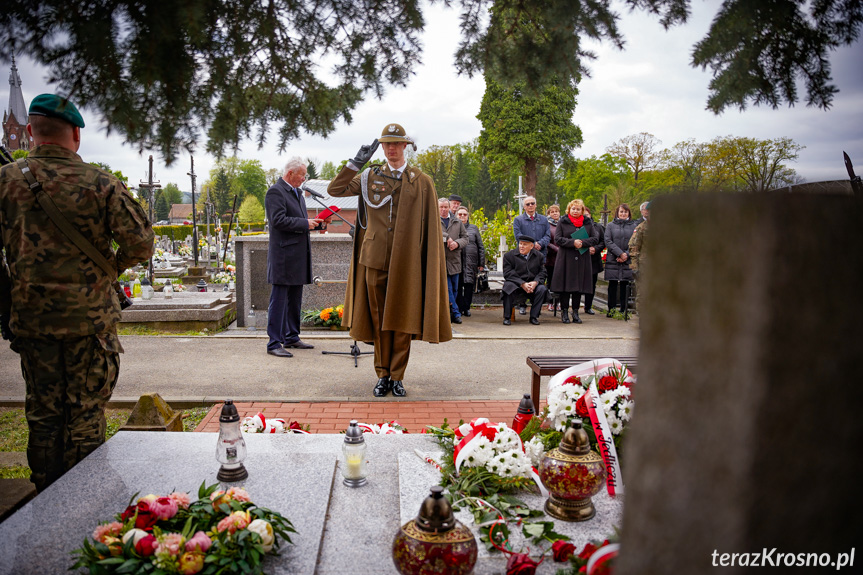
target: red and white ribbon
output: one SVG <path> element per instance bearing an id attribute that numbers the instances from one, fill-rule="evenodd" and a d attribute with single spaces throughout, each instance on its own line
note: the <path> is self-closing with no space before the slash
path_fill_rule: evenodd
<path id="1" fill-rule="evenodd" d="M 587 575 L 597 575 L 600 573 L 608 573 L 608 563 L 612 560 L 617 557 L 619 551 L 620 545 L 616 543 L 611 543 L 600 548 L 591 555 L 588 561 L 586 568 Z"/>
<path id="2" fill-rule="evenodd" d="M 607 374 L 608 370 L 613 367 L 618 370 L 623 370 L 624 366 L 618 360 L 611 358 L 602 358 L 599 359 L 575 365 L 560 372 L 551 378 L 548 385 L 549 390 L 562 384 L 571 376 L 583 377 L 596 375 L 597 378 Z M 631 371 L 626 369 L 625 380 L 629 381 L 634 379 Z"/>
<path id="3" fill-rule="evenodd" d="M 374 424 L 358 423 L 358 427 L 363 430 L 363 433 L 380 434 L 403 434 L 405 433 L 398 421 L 385 422 L 379 425 Z"/>
<path id="4" fill-rule="evenodd" d="M 590 384 L 588 393 L 585 398 L 586 403 L 600 452 L 607 471 L 607 477 L 606 481 L 608 494 L 613 497 L 618 493 L 623 494 L 624 488 L 615 445 L 603 408 L 599 403 L 599 396 L 595 381 Z"/>

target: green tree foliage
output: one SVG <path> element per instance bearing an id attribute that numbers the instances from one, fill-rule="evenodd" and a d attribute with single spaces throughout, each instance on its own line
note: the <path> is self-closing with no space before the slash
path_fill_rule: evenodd
<path id="1" fill-rule="evenodd" d="M 320 179 L 331 180 L 335 178 L 338 172 L 334 163 L 329 161 L 327 161 L 322 164 L 321 170 L 319 176 Z"/>
<path id="2" fill-rule="evenodd" d="M 29 151 L 28 150 L 24 150 L 18 149 L 20 150 L 13 150 L 12 155 L 13 159 L 17 160 L 19 159 L 28 157 L 29 153 Z"/>
<path id="3" fill-rule="evenodd" d="M 250 196 L 245 199 L 240 207 L 238 216 L 240 223 L 260 222 L 264 221 L 264 209 L 262 205 L 255 196 Z"/>
<path id="4" fill-rule="evenodd" d="M 309 158 L 307 161 L 307 171 L 308 179 L 318 179 L 319 176 L 316 165 L 313 159 Z"/>
<path id="5" fill-rule="evenodd" d="M 270 185 L 267 172 L 265 172 L 259 160 L 243 160 L 236 157 L 225 157 L 218 160 L 210 172 L 210 177 L 201 188 L 201 195 L 197 200 L 202 209 L 208 192 L 212 194 L 211 200 L 216 206 L 217 212 L 222 214 L 231 209 L 234 195 L 238 196 L 240 204 L 249 196 L 254 196 L 263 205 L 266 192 Z M 218 178 L 224 175 L 224 180 L 219 183 Z"/>
<path id="6" fill-rule="evenodd" d="M 828 109 L 837 90 L 831 82 L 829 52 L 857 40 L 863 18 L 863 2 L 847 0 L 821 0 L 810 2 L 795 0 L 726 0 L 722 4 L 706 37 L 695 45 L 692 55 L 692 65 L 704 69 L 710 68 L 713 73 L 707 107 L 716 114 L 731 106 L 744 110 L 749 100 L 756 105 L 766 104 L 775 109 L 783 102 L 793 105 L 799 98 L 797 88 L 799 79 L 805 80 L 807 105 Z"/>
<path id="7" fill-rule="evenodd" d="M 170 210 L 170 206 L 167 200 L 165 193 L 161 193 L 156 200 L 154 206 L 154 212 L 156 221 L 167 220 L 169 215 Z"/>
<path id="8" fill-rule="evenodd" d="M 143 149 L 158 148 L 169 165 L 181 149 L 193 149 L 205 130 L 208 139 L 207 152 L 221 154 L 226 146 L 235 150 L 244 139 L 255 136 L 261 146 L 271 125 L 276 123 L 280 149 L 302 133 L 327 136 L 340 120 L 351 121 L 351 112 L 369 90 L 379 97 L 387 85 L 404 85 L 421 56 L 418 35 L 424 23 L 418 0 L 378 0 L 373 7 L 348 0 L 328 0 L 322 4 L 279 0 L 263 3 L 251 0 L 193 0 L 167 3 L 160 0 L 47 0 L 36 5 L 25 0 L 5 0 L 0 15 L 0 45 L 12 47 L 47 67 L 59 84 L 58 93 L 73 94 L 78 105 L 90 105 L 101 110 L 110 130 L 116 130 Z M 321 59 L 327 60 L 327 74 L 317 73 Z"/>
<path id="9" fill-rule="evenodd" d="M 455 159 L 455 151 L 452 146 L 442 146 L 434 145 L 429 148 L 424 150 L 416 155 L 415 162 L 422 172 L 432 178 L 438 197 L 445 197 L 449 195 L 449 186 Z"/>
<path id="10" fill-rule="evenodd" d="M 172 183 L 168 183 L 162 190 L 162 194 L 165 198 L 169 206 L 171 205 L 183 203 L 183 195 L 177 184 Z"/>
<path id="11" fill-rule="evenodd" d="M 613 188 L 615 197 L 626 196 L 632 188 L 632 176 L 630 168 L 624 160 L 607 153 L 599 157 L 593 156 L 589 158 L 576 160 L 573 166 L 568 170 L 558 184 L 563 192 L 563 196 L 560 202 L 563 210 L 568 202 L 574 199 L 582 199 L 597 215 L 604 205 L 604 196 Z M 609 209 L 613 209 L 613 205 L 609 205 Z"/>
<path id="12" fill-rule="evenodd" d="M 193 150 L 206 131 L 206 151 L 219 154 L 253 136 L 262 147 L 269 128 L 276 125 L 280 150 L 302 133 L 327 136 L 341 120 L 351 122 L 351 113 L 368 92 L 380 98 L 388 85 L 403 86 L 422 57 L 418 35 L 424 25 L 420 0 L 378 0 L 373 3 L 333 0 L 312 3 L 278 0 L 263 3 L 250 0 L 191 0 L 169 3 L 158 0 L 5 0 L 0 15 L 0 46 L 12 47 L 1 54 L 4 62 L 13 51 L 46 66 L 60 93 L 73 95 L 77 103 L 100 111 L 110 131 L 116 130 L 141 149 L 159 149 L 169 165 L 181 150 Z M 853 0 L 723 0 L 707 36 L 694 47 L 691 66 L 712 70 L 708 108 L 717 113 L 729 106 L 795 104 L 798 100 L 796 81 L 804 80 L 807 104 L 828 108 L 837 89 L 830 82 L 829 51 L 857 41 L 863 19 L 863 3 Z M 621 49 L 625 41 L 616 24 L 619 14 L 608 0 L 430 0 L 461 6 L 462 41 L 456 53 L 456 69 L 469 75 L 481 74 L 510 88 L 523 84 L 536 94 L 554 80 L 574 86 L 588 71 L 584 62 L 596 56 L 582 45 L 583 39 L 606 41 Z M 656 13 L 663 28 L 687 22 L 692 0 L 624 0 L 619 6 Z M 319 63 L 326 59 L 327 74 L 319 74 Z M 293 31 L 303 30 L 303 41 L 297 40 Z"/>
<path id="13" fill-rule="evenodd" d="M 109 165 L 102 162 L 90 162 L 90 165 L 96 166 L 104 170 L 109 172 L 115 176 L 121 181 L 125 184 L 128 184 L 128 178 L 119 170 L 112 170 Z"/>
<path id="14" fill-rule="evenodd" d="M 712 189 L 719 190 L 759 192 L 794 184 L 800 181 L 795 171 L 787 166 L 787 162 L 795 161 L 798 157 L 798 153 L 803 147 L 787 137 L 763 140 L 751 138 L 730 136 L 723 138 L 717 138 L 708 145 L 708 163 L 716 169 L 716 176 L 711 177 Z"/>
<path id="15" fill-rule="evenodd" d="M 212 179 L 211 187 L 208 189 L 212 195 L 211 200 L 214 204 L 218 214 L 225 214 L 232 208 L 233 202 L 231 191 L 231 185 L 227 174 L 223 169 L 218 171 Z"/>
<path id="16" fill-rule="evenodd" d="M 529 195 L 536 195 L 537 166 L 558 164 L 571 157 L 571 149 L 581 145 L 582 141 L 581 130 L 572 123 L 578 90 L 568 84 L 550 83 L 544 86 L 538 95 L 531 94 L 523 84 L 507 90 L 492 79 L 486 78 L 486 89 L 478 116 L 483 126 L 479 140 L 479 149 L 488 162 L 492 177 L 500 179 L 514 173 L 524 173 L 524 190 Z"/>
<path id="17" fill-rule="evenodd" d="M 471 198 L 471 204 L 474 210 L 482 210 L 486 213 L 495 213 L 501 205 L 501 189 L 500 185 L 491 179 L 489 168 L 487 163 L 481 162 L 477 177 L 477 182 Z"/>

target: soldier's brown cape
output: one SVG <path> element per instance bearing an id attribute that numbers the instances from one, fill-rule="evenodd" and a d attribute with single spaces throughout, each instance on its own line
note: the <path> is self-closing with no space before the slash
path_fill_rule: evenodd
<path id="1" fill-rule="evenodd" d="M 402 180 L 388 278 L 387 295 L 383 317 L 382 329 L 412 334 L 413 338 L 432 343 L 444 342 L 452 339 L 446 278 L 445 255 L 436 193 L 432 179 L 414 167 L 407 167 Z M 355 235 L 342 324 L 349 327 L 351 337 L 359 341 L 373 341 L 372 325 L 365 278 L 365 266 L 359 264 L 359 253 L 366 231 L 357 225 Z M 327 188 L 331 196 L 361 195 L 359 175 L 355 170 L 345 167 Z M 363 201 L 360 196 L 359 201 L 361 210 Z"/>

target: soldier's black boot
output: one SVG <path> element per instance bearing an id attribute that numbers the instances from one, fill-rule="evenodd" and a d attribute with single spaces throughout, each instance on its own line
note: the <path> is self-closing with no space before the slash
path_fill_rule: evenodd
<path id="1" fill-rule="evenodd" d="M 572 314 L 572 322 L 577 324 L 581 324 L 582 322 L 577 312 L 577 311 L 574 310 Z"/>
<path id="2" fill-rule="evenodd" d="M 561 319 L 562 323 L 566 324 L 570 323 L 570 320 L 568 310 L 562 310 L 561 313 Z"/>
<path id="3" fill-rule="evenodd" d="M 393 384 L 388 375 L 380 378 L 374 388 L 373 393 L 374 397 L 383 397 L 387 395 L 393 388 Z"/>

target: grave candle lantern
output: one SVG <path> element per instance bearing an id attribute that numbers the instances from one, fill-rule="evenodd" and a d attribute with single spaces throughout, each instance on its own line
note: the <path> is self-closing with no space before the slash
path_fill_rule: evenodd
<path id="1" fill-rule="evenodd" d="M 344 464 L 343 468 L 344 484 L 350 487 L 359 487 L 367 484 L 366 453 L 366 446 L 363 435 L 363 431 L 359 428 L 357 420 L 351 420 L 345 435 L 343 446 Z"/>
<path id="2" fill-rule="evenodd" d="M 141 298 L 144 300 L 151 300 L 153 296 L 154 290 L 148 278 L 145 277 L 141 283 Z"/>
<path id="3" fill-rule="evenodd" d="M 170 279 L 169 278 L 164 286 L 163 291 L 163 292 L 165 299 L 172 299 L 173 295 L 173 287 Z"/>
<path id="4" fill-rule="evenodd" d="M 512 428 L 515 432 L 520 434 L 533 417 L 535 413 L 532 401 L 530 395 L 526 393 L 521 400 L 512 424 Z"/>
<path id="5" fill-rule="evenodd" d="M 207 290 L 207 284 L 204 279 L 200 279 L 197 283 L 196 285 L 198 293 L 199 292 L 206 292 Z"/>
<path id="6" fill-rule="evenodd" d="M 243 480 L 248 477 L 248 473 L 243 464 L 246 454 L 246 446 L 240 426 L 240 417 L 232 400 L 226 400 L 224 404 L 219 418 L 220 428 L 216 451 L 216 459 L 222 464 L 217 475 L 219 481 L 229 483 Z"/>
<path id="7" fill-rule="evenodd" d="M 471 573 L 476 562 L 478 550 L 476 540 L 471 530 L 456 520 L 450 503 L 443 495 L 443 487 L 436 485 L 430 488 L 431 493 L 422 503 L 417 517 L 404 524 L 399 530 L 393 542 L 393 559 L 397 569 L 403 575 L 458 575 Z"/>
<path id="8" fill-rule="evenodd" d="M 565 431 L 559 447 L 548 452 L 541 461 L 539 472 L 540 479 L 551 494 L 545 504 L 545 511 L 554 518 L 572 522 L 589 520 L 594 517 L 596 512 L 590 497 L 597 494 L 605 482 L 607 473 L 603 460 L 596 452 L 591 450 L 587 432 L 582 428 L 582 419 L 574 419 Z"/>

